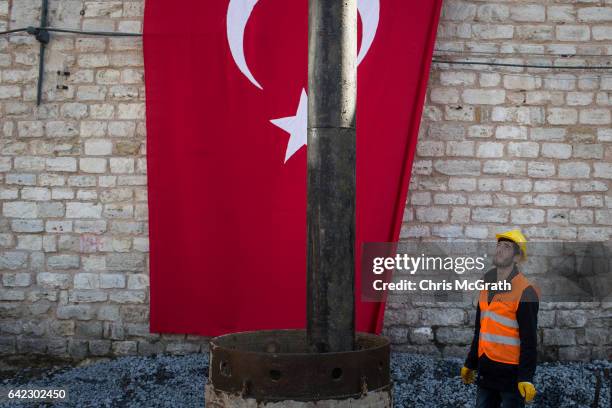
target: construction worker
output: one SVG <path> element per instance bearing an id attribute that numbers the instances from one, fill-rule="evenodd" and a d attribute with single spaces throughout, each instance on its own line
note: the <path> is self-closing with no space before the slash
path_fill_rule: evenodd
<path id="1" fill-rule="evenodd" d="M 517 264 L 527 259 L 526 239 L 518 228 L 500 234 L 496 234 L 497 244 L 493 262 L 495 266 L 486 273 L 484 278 L 485 282 L 510 282 L 512 289 L 505 291 L 492 291 L 484 290 L 480 292 L 476 315 L 474 336 L 469 353 L 460 374 L 464 383 L 471 384 L 477 375 L 477 387 L 476 408 L 508 408 L 523 407 L 532 401 L 536 393 L 533 382 L 537 361 L 537 317 L 539 306 L 539 291 L 536 286 L 532 285 L 518 268 Z"/>

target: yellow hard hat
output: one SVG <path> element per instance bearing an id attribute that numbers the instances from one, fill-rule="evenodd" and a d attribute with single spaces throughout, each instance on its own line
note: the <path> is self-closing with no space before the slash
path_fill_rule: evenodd
<path id="1" fill-rule="evenodd" d="M 526 243 L 527 241 L 525 237 L 522 233 L 520 229 L 515 229 L 501 233 L 496 234 L 496 239 L 504 238 L 512 241 L 519 245 L 522 254 L 522 258 L 524 261 L 527 257 Z"/>

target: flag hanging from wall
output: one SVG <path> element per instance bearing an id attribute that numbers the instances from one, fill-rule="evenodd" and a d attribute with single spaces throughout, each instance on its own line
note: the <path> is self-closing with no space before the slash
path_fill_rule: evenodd
<path id="1" fill-rule="evenodd" d="M 308 0 L 184 0 L 180 2 L 146 0 L 144 34 L 150 258 L 150 332 L 185 333 L 214 336 L 236 331 L 306 327 L 306 168 Z M 441 1 L 358 0 L 359 20 L 356 199 L 356 287 L 360 287 L 360 255 L 362 242 L 389 242 L 398 240 L 405 204 Z M 385 303 L 362 303 L 357 289 L 356 330 L 381 333 Z"/>

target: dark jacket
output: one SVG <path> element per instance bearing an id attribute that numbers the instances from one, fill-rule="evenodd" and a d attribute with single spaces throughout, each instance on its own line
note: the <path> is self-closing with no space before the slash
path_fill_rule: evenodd
<path id="1" fill-rule="evenodd" d="M 465 363 L 466 368 L 478 369 L 477 381 L 478 385 L 486 388 L 503 391 L 516 391 L 518 382 L 533 382 L 537 361 L 537 317 L 539 306 L 537 294 L 533 287 L 529 286 L 524 291 L 516 315 L 519 327 L 519 333 L 521 344 L 520 348 L 519 365 L 515 365 L 502 363 L 491 360 L 485 355 L 478 357 L 478 346 L 480 327 L 480 306 L 477 307 L 474 336 L 468 356 Z M 496 267 L 486 273 L 484 278 L 485 282 L 497 282 Z M 516 265 L 506 280 L 510 281 L 518 272 Z M 488 302 L 490 303 L 494 295 L 504 291 L 489 291 Z"/>

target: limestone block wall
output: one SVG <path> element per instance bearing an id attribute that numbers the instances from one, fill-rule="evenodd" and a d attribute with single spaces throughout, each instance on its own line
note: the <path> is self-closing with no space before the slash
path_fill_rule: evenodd
<path id="1" fill-rule="evenodd" d="M 141 39 L 97 37 L 78 35 L 53 34 L 47 52 L 43 104 L 37 107 L 35 102 L 39 44 L 32 36 L 25 35 L 0 36 L 0 199 L 2 207 L 0 222 L 0 353 L 38 352 L 75 357 L 200 350 L 203 339 L 182 335 L 148 334 L 149 301 L 147 201 L 144 74 Z M 49 26 L 90 30 L 140 32 L 142 28 L 144 1 L 109 1 L 50 0 Z M 1 0 L 0 5 L 0 30 L 39 24 L 41 2 L 37 0 Z M 58 75 L 57 70 L 70 72 L 69 76 Z M 56 89 L 65 84 L 68 89 Z"/>
<path id="2" fill-rule="evenodd" d="M 530 240 L 609 241 L 612 234 L 612 71 L 576 69 L 560 70 L 437 63 L 432 67 L 401 236 L 401 240 L 466 238 L 471 239 L 494 239 L 495 233 L 519 226 Z M 444 4 L 436 45 L 438 59 L 537 65 L 607 66 L 612 60 L 612 1 L 465 1 L 447 0 Z M 539 327 L 540 352 L 543 358 L 569 360 L 612 359 L 611 319 L 612 303 L 541 304 Z M 390 305 L 386 314 L 386 331 L 400 349 L 449 355 L 464 356 L 473 333 L 474 310 L 456 305 L 414 305 Z"/>
<path id="3" fill-rule="evenodd" d="M 206 349 L 206 339 L 194 335 L 148 334 L 149 304 L 145 100 L 142 42 L 139 38 L 115 38 L 54 34 L 47 53 L 43 105 L 35 106 L 39 45 L 33 37 L 22 34 L 0 37 L 0 354 L 39 353 L 76 358 L 135 354 L 199 352 Z M 612 73 L 544 70 L 435 64 L 432 69 L 401 239 L 469 237 L 482 240 L 509 226 L 522 226 L 531 239 L 553 236 L 569 240 L 609 240 L 612 229 L 612 131 L 611 127 Z M 449 51 L 442 58 L 485 57 L 503 52 L 497 61 L 603 65 L 610 58 L 553 56 L 557 54 L 612 55 L 612 1 L 469 1 L 445 0 L 436 49 Z M 471 333 L 473 310 L 451 305 L 424 306 L 409 304 L 387 309 L 385 329 L 396 349 L 450 355 L 464 355 Z M 610 320 L 596 318 L 612 311 L 608 304 L 542 305 L 540 325 L 543 356 L 566 359 L 611 358 Z M 144 0 L 50 0 L 50 26 L 91 30 L 138 32 L 142 29 Z M 40 0 L 0 0 L 0 30 L 39 24 Z"/>

